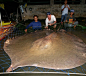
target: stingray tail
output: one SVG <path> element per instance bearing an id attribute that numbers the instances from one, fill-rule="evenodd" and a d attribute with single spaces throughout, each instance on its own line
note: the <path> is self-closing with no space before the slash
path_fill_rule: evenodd
<path id="1" fill-rule="evenodd" d="M 13 68 L 11 64 L 10 67 L 5 71 L 8 72 L 13 71 Z"/>

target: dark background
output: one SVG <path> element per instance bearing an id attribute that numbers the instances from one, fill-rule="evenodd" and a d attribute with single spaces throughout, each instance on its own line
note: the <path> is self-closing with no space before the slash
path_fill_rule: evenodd
<path id="1" fill-rule="evenodd" d="M 0 0 L 0 4 L 3 3 L 4 3 L 5 9 L 9 17 L 9 14 L 14 12 L 15 14 L 17 11 L 18 6 L 22 4 L 23 6 L 26 2 L 28 5 L 50 5 L 50 0 L 22 0 L 23 2 L 20 1 L 19 3 L 19 0 Z M 81 0 L 73 0 L 75 1 L 71 0 L 68 0 L 68 4 L 80 4 Z M 64 4 L 64 0 L 54 0 L 54 4 Z M 85 4 L 86 2 L 86 0 L 85 0 Z M 20 12 L 20 11 L 19 10 L 19 12 Z"/>

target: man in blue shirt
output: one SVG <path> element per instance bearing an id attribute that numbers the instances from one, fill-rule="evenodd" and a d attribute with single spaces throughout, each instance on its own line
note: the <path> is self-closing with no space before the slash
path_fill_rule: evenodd
<path id="1" fill-rule="evenodd" d="M 40 30 L 42 29 L 41 22 L 38 21 L 38 16 L 36 15 L 33 16 L 34 19 L 35 20 L 28 25 L 27 26 L 25 30 L 26 33 L 28 31 L 26 30 L 30 27 L 32 27 L 33 31 Z"/>

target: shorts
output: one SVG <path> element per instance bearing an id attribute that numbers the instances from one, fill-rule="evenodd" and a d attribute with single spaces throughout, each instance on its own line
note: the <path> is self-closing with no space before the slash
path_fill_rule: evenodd
<path id="1" fill-rule="evenodd" d="M 75 24 L 77 26 L 78 25 L 78 21 L 74 22 L 74 24 L 70 23 L 71 24 L 65 23 L 64 26 L 65 28 L 69 27 L 73 27 Z"/>

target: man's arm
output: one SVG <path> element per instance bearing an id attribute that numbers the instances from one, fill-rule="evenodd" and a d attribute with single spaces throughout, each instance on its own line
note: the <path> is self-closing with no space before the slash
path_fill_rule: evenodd
<path id="1" fill-rule="evenodd" d="M 27 25 L 26 29 L 27 29 L 32 26 L 32 22 L 28 25 Z"/>
<path id="2" fill-rule="evenodd" d="M 68 8 L 69 11 L 70 9 L 69 5 L 65 6 Z"/>
<path id="3" fill-rule="evenodd" d="M 67 15 L 65 22 L 68 22 L 69 21 L 69 17 Z"/>
<path id="4" fill-rule="evenodd" d="M 42 28 L 41 22 L 39 22 L 38 28 Z"/>
<path id="5" fill-rule="evenodd" d="M 61 9 L 61 13 L 66 7 L 66 6 L 62 6 Z"/>
<path id="6" fill-rule="evenodd" d="M 70 7 L 67 5 L 65 6 L 64 7 L 61 11 L 62 12 L 65 8 L 69 8 L 67 9 L 70 10 Z"/>
<path id="7" fill-rule="evenodd" d="M 45 24 L 46 24 L 45 28 L 49 27 L 48 26 L 48 21 L 46 17 Z"/>
<path id="8" fill-rule="evenodd" d="M 75 21 L 76 23 L 76 18 L 74 16 L 73 19 L 73 25 L 74 23 Z"/>
<path id="9" fill-rule="evenodd" d="M 32 26 L 32 23 L 31 23 L 28 25 L 27 26 L 25 30 L 26 33 L 27 31 L 27 29 Z"/>
<path id="10" fill-rule="evenodd" d="M 62 12 L 66 7 L 65 7 L 60 11 Z"/>
<path id="11" fill-rule="evenodd" d="M 54 20 L 54 23 L 50 24 L 53 25 L 57 22 L 55 16 L 53 16 Z"/>
<path id="12" fill-rule="evenodd" d="M 53 21 L 55 22 L 50 25 L 54 25 L 57 21 Z"/>

